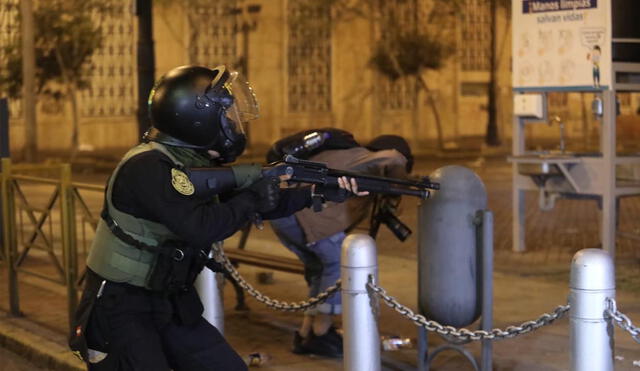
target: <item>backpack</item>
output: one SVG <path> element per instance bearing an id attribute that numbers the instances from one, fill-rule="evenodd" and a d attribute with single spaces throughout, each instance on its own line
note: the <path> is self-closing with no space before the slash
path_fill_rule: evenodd
<path id="1" fill-rule="evenodd" d="M 308 159 L 318 153 L 326 150 L 337 149 L 348 149 L 360 146 L 351 133 L 344 130 L 332 128 L 315 129 L 302 131 L 286 137 L 279 140 L 274 143 L 266 155 L 266 159 L 269 163 L 282 160 L 285 155 L 292 155 L 303 160 Z"/>

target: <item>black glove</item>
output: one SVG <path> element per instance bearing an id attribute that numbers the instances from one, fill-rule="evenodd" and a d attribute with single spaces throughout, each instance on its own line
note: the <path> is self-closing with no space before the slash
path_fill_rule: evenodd
<path id="1" fill-rule="evenodd" d="M 280 199 L 280 189 L 279 185 L 280 181 L 277 177 L 269 176 L 260 179 L 249 186 L 247 190 L 254 194 L 256 201 L 256 211 L 259 213 L 265 213 L 273 210 L 278 206 Z"/>
<path id="2" fill-rule="evenodd" d="M 343 188 L 335 187 L 328 187 L 317 185 L 315 189 L 314 194 L 322 195 L 323 199 L 327 201 L 333 201 L 331 202 L 341 203 L 347 200 L 353 193 Z"/>

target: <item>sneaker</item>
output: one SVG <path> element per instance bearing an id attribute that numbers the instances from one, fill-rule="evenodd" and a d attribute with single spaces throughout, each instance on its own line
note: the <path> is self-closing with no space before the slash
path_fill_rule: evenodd
<path id="1" fill-rule="evenodd" d="M 343 338 L 342 336 L 334 326 L 331 326 L 328 331 L 329 335 L 340 349 L 343 349 Z"/>
<path id="2" fill-rule="evenodd" d="M 308 337 L 303 339 L 301 345 L 306 353 L 333 358 L 339 358 L 343 356 L 343 346 L 342 337 L 336 332 L 335 328 L 331 327 L 328 332 L 322 335 L 315 335 L 312 331 Z"/>
<path id="3" fill-rule="evenodd" d="M 302 337 L 298 331 L 295 331 L 294 335 L 292 352 L 296 354 L 307 354 L 309 353 L 303 344 L 305 338 Z"/>

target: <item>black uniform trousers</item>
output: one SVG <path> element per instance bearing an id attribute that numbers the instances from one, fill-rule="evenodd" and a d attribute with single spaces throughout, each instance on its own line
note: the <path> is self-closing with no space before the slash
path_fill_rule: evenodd
<path id="1" fill-rule="evenodd" d="M 177 314 L 176 301 L 182 299 L 187 300 L 198 300 L 195 290 L 183 297 L 174 297 L 126 284 L 115 283 L 107 281 L 98 299 L 96 289 L 84 293 L 83 300 L 95 300 L 85 332 L 88 347 L 109 354 L 98 363 L 89 363 L 88 371 L 227 371 L 246 370 L 247 367 L 241 358 L 231 347 L 217 329 L 206 321 L 199 310 L 189 323 L 184 323 Z M 96 274 L 88 274 L 88 280 L 101 279 Z M 91 283 L 90 287 L 100 287 Z"/>

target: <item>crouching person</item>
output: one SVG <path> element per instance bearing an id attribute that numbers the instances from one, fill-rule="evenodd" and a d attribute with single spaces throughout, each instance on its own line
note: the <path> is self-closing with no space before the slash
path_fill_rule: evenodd
<path id="1" fill-rule="evenodd" d="M 345 233 L 367 217 L 372 201 L 372 196 L 351 199 L 343 203 L 326 202 L 322 211 L 316 212 L 310 209 L 301 210 L 293 215 L 271 221 L 272 226 L 283 245 L 297 255 L 304 265 L 306 282 L 309 288 L 309 296 L 314 297 L 334 284 L 340 277 L 340 266 L 341 248 Z M 280 140 L 273 145 L 266 158 L 270 162 L 281 158 L 286 154 L 313 161 L 326 163 L 329 168 L 358 172 L 367 174 L 397 178 L 406 178 L 413 165 L 413 157 L 409 146 L 404 138 L 393 135 L 385 135 L 377 137 L 366 146 L 360 146 L 351 133 L 339 129 L 325 128 L 300 132 Z M 306 312 L 300 327 L 294 334 L 292 352 L 299 354 L 312 354 L 329 357 L 341 357 L 343 352 L 342 339 L 334 323 L 334 316 L 341 314 L 341 296 L 337 294 L 329 297 L 325 302 Z"/>

